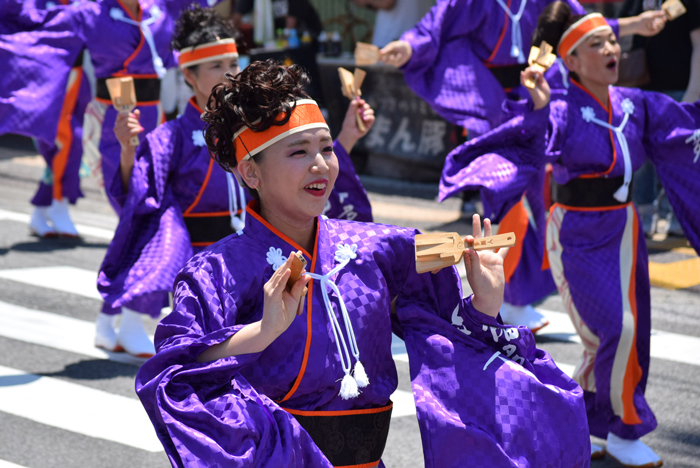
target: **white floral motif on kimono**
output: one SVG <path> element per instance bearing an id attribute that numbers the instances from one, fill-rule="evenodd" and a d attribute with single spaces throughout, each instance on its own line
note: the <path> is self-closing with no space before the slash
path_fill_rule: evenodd
<path id="1" fill-rule="evenodd" d="M 282 249 L 278 248 L 270 247 L 270 248 L 266 256 L 267 257 L 267 261 L 273 268 L 275 270 L 279 269 L 287 260 L 287 257 L 282 254 Z"/>
<path id="2" fill-rule="evenodd" d="M 633 114 L 635 109 L 634 105 L 630 99 L 629 98 L 625 98 L 622 103 L 621 106 L 622 111 L 627 114 Z"/>
<path id="3" fill-rule="evenodd" d="M 355 259 L 357 256 L 356 252 L 358 247 L 356 243 L 351 246 L 344 244 L 340 244 L 337 248 L 335 255 L 335 261 L 340 263 L 347 262 L 352 259 Z"/>
<path id="4" fill-rule="evenodd" d="M 193 144 L 197 146 L 202 147 L 206 144 L 202 130 L 193 130 L 192 132 L 192 136 Z"/>
<path id="5" fill-rule="evenodd" d="M 581 110 L 582 114 L 582 118 L 587 122 L 591 122 L 595 117 L 595 112 L 592 107 L 586 106 L 588 107 L 582 107 Z"/>

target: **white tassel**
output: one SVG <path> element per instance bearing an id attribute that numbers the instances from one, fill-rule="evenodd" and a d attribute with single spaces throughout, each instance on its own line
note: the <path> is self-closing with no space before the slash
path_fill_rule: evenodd
<path id="1" fill-rule="evenodd" d="M 231 226 L 234 231 L 234 232 L 238 232 L 244 229 L 244 221 L 242 220 L 237 216 L 233 215 L 230 219 L 231 219 Z"/>
<path id="2" fill-rule="evenodd" d="M 340 396 L 345 400 L 356 398 L 359 394 L 358 384 L 354 378 L 348 373 L 344 377 L 341 383 Z"/>
<path id="3" fill-rule="evenodd" d="M 629 191 L 629 184 L 626 183 L 620 187 L 613 195 L 615 199 L 621 203 L 622 203 L 626 202 L 628 197 Z"/>
<path id="4" fill-rule="evenodd" d="M 363 388 L 369 386 L 369 380 L 364 367 L 362 363 L 358 360 L 355 365 L 354 372 L 353 374 L 359 388 Z"/>

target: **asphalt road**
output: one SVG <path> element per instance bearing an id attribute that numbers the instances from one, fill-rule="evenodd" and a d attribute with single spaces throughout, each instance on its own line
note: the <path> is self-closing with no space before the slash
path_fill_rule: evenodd
<path id="1" fill-rule="evenodd" d="M 74 221 L 85 234 L 82 242 L 63 239 L 41 240 L 30 236 L 27 224 L 32 209 L 29 200 L 43 171 L 43 162 L 32 150 L 4 139 L 0 141 L 0 468 L 17 466 L 31 468 L 134 467 L 154 468 L 170 466 L 142 413 L 133 388 L 139 361 L 98 352 L 91 347 L 92 325 L 100 306 L 93 283 L 117 219 L 94 181 L 84 179 L 83 188 L 86 196 L 72 211 Z M 700 467 L 700 286 L 693 286 L 679 290 L 652 288 L 653 325 L 652 360 L 647 396 L 660 424 L 657 430 L 643 439 L 672 467 Z M 469 225 L 459 218 L 459 203 L 454 200 L 440 206 L 434 201 L 435 186 L 413 186 L 366 178 L 377 221 L 434 230 L 469 232 Z M 387 467 L 423 467 L 418 423 L 408 404 L 403 405 L 406 415 L 393 418 L 384 460 Z M 575 365 L 583 349 L 571 335 L 560 297 L 551 295 L 540 307 L 552 312 L 555 321 L 538 336 L 538 342 L 563 368 Z M 650 259 L 665 264 L 697 258 L 690 251 L 669 249 L 677 244 L 656 244 Z M 395 347 L 400 390 L 410 393 L 410 378 L 400 342 Z M 594 468 L 621 466 L 608 458 L 591 463 Z"/>

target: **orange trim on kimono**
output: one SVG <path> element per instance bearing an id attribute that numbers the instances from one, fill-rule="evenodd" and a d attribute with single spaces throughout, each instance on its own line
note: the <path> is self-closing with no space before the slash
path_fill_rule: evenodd
<path id="1" fill-rule="evenodd" d="M 183 214 L 183 216 L 188 216 L 193 209 L 197 206 L 209 182 L 213 167 L 214 161 L 213 159 L 210 159 L 208 169 L 205 178 L 195 199 L 191 205 L 187 208 Z"/>
<path id="2" fill-rule="evenodd" d="M 629 425 L 641 424 L 642 420 L 639 417 L 634 401 L 634 394 L 636 388 L 643 376 L 643 371 L 639 363 L 637 348 L 637 318 L 638 316 L 636 296 L 636 272 L 638 248 L 638 242 L 639 220 L 636 210 L 633 209 L 634 222 L 632 227 L 633 231 L 633 236 L 632 245 L 633 255 L 629 291 L 628 290 L 631 311 L 634 318 L 635 328 L 634 335 L 623 381 L 622 396 L 623 409 L 622 422 Z"/>
<path id="3" fill-rule="evenodd" d="M 524 195 L 523 198 L 508 211 L 499 224 L 499 232 L 514 232 L 518 241 L 515 246 L 511 247 L 506 256 L 503 265 L 506 284 L 510 281 L 518 266 L 522 256 L 522 250 L 529 223 L 529 217 L 523 201 Z"/>
<path id="4" fill-rule="evenodd" d="M 53 182 L 53 199 L 58 200 L 63 200 L 63 188 L 62 181 L 68 162 L 73 142 L 73 131 L 71 123 L 73 115 L 77 102 L 82 81 L 83 70 L 82 67 L 76 67 L 71 69 L 68 87 L 61 111 L 57 132 L 56 140 L 58 151 L 52 162 Z"/>
<path id="5" fill-rule="evenodd" d="M 307 416 L 343 416 L 361 414 L 373 414 L 385 412 L 391 410 L 393 407 L 393 403 L 391 403 L 382 407 L 351 410 L 323 411 L 314 411 L 298 410 L 281 407 L 287 412 L 294 415 Z"/>
<path id="6" fill-rule="evenodd" d="M 502 44 L 505 34 L 507 30 L 509 19 L 509 15 L 503 10 L 504 18 L 504 24 L 502 28 L 501 32 L 495 47 L 490 56 L 485 60 L 484 64 L 488 67 L 490 62 L 494 59 Z M 511 4 L 513 0 L 508 0 L 507 7 L 510 9 Z"/>
<path id="7" fill-rule="evenodd" d="M 139 43 L 133 53 L 124 61 L 122 70 L 116 73 L 118 74 L 127 73 L 127 68 L 130 63 L 138 54 L 142 48 L 145 42 L 145 38 L 140 27 L 139 29 L 140 39 Z M 123 4 L 122 0 L 116 0 L 122 8 L 129 16 L 132 20 L 140 22 L 142 21 L 143 11 L 139 2 L 139 8 L 138 19 L 136 19 L 129 9 Z"/>

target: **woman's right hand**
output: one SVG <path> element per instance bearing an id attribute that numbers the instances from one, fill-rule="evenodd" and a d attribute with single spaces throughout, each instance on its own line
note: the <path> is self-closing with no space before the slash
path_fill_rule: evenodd
<path id="1" fill-rule="evenodd" d="M 122 148 L 129 148 L 131 145 L 129 140 L 133 137 L 144 131 L 144 128 L 139 124 L 140 110 L 136 109 L 131 113 L 119 113 L 115 122 L 114 129 L 114 133 Z"/>
<path id="2" fill-rule="evenodd" d="M 550 88 L 540 68 L 530 66 L 521 72 L 520 80 L 522 85 L 525 86 L 526 81 L 533 81 L 535 85 L 534 89 L 527 88 L 534 103 L 534 110 L 539 110 L 547 106 L 550 100 L 551 94 Z"/>
<path id="3" fill-rule="evenodd" d="M 390 42 L 390 43 L 380 50 L 379 60 L 384 63 L 399 68 L 406 64 L 410 59 L 412 55 L 412 47 L 408 42 L 401 40 Z"/>
<path id="4" fill-rule="evenodd" d="M 271 343 L 289 327 L 296 316 L 301 314 L 303 310 L 304 289 L 312 278 L 307 275 L 302 275 L 293 286 L 290 293 L 285 288 L 291 273 L 292 255 L 290 255 L 286 262 L 279 268 L 275 272 L 264 286 L 264 298 L 263 317 L 261 321 L 261 332 Z"/>

